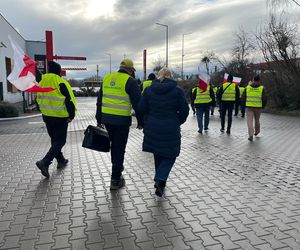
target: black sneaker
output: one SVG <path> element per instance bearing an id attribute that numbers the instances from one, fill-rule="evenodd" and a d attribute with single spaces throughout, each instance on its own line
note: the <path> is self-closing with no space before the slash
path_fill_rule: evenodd
<path id="1" fill-rule="evenodd" d="M 125 186 L 125 180 L 122 175 L 120 178 L 120 180 L 115 180 L 111 179 L 110 188 L 110 190 L 117 190 Z"/>
<path id="2" fill-rule="evenodd" d="M 49 166 L 51 163 L 50 161 L 50 164 L 46 164 L 44 160 L 41 160 L 36 162 L 36 166 L 41 170 L 41 174 L 47 178 L 51 177 L 49 175 L 49 174 L 48 170 Z"/>
<path id="3" fill-rule="evenodd" d="M 160 197 L 162 197 L 162 196 L 164 193 L 164 187 L 157 186 L 156 189 L 155 194 Z"/>
<path id="4" fill-rule="evenodd" d="M 226 132 L 229 136 L 230 134 L 230 130 L 227 130 Z"/>
<path id="5" fill-rule="evenodd" d="M 202 134 L 202 130 L 198 130 L 198 133 L 201 134 Z"/>
<path id="6" fill-rule="evenodd" d="M 221 127 L 220 132 L 222 132 L 223 134 L 224 130 L 223 127 L 222 129 Z"/>
<path id="7" fill-rule="evenodd" d="M 69 160 L 67 159 L 63 159 L 62 161 L 58 161 L 57 165 L 57 169 L 62 169 L 63 168 L 68 164 Z"/>
<path id="8" fill-rule="evenodd" d="M 155 194 L 160 197 L 162 197 L 162 196 L 164 193 L 165 185 L 166 187 L 166 182 L 161 180 L 159 180 L 155 182 L 154 186 L 156 189 Z"/>

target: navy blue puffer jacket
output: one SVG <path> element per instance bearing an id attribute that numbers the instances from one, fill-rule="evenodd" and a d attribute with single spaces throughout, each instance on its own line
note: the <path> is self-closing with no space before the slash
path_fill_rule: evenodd
<path id="1" fill-rule="evenodd" d="M 152 85 L 146 88 L 139 103 L 139 109 L 144 116 L 144 132 L 143 151 L 150 152 L 166 158 L 173 158 L 178 156 L 180 152 L 181 138 L 180 129 L 180 125 L 186 121 L 189 111 L 189 107 L 182 89 L 178 86 L 176 82 L 170 79 L 165 79 L 161 82 L 157 80 L 153 81 Z"/>

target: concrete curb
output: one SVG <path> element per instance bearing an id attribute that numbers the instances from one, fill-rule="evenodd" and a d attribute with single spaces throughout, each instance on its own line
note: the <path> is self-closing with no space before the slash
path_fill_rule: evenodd
<path id="1" fill-rule="evenodd" d="M 0 122 L 3 121 L 18 120 L 29 118 L 32 118 L 37 117 L 43 115 L 41 114 L 36 114 L 34 115 L 24 116 L 16 117 L 2 118 L 0 118 Z"/>

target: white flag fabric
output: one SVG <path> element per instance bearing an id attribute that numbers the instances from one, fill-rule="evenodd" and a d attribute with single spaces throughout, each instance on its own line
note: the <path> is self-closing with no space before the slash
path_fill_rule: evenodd
<path id="1" fill-rule="evenodd" d="M 41 87 L 37 84 L 35 76 L 36 62 L 29 57 L 19 46 L 15 44 L 11 38 L 9 37 L 14 54 L 13 66 L 13 70 L 12 71 L 7 78 L 16 88 L 22 91 L 31 92 L 47 92 L 55 90 L 52 88 L 43 88 Z"/>
<path id="2" fill-rule="evenodd" d="M 239 85 L 241 81 L 242 78 L 236 77 L 233 76 L 233 81 L 232 82 L 237 85 Z M 228 75 L 226 72 L 224 75 L 224 82 L 223 80 L 224 83 L 228 81 L 227 80 Z"/>
<path id="3" fill-rule="evenodd" d="M 35 76 L 33 70 L 35 70 L 35 62 L 28 57 L 21 48 L 14 43 L 10 37 L 9 37 L 14 53 L 13 68 L 12 72 L 10 74 L 7 78 L 16 88 L 22 91 L 29 89 L 35 85 Z"/>

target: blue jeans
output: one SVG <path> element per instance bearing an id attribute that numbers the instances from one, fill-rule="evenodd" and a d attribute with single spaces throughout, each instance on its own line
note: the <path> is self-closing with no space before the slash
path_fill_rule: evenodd
<path id="1" fill-rule="evenodd" d="M 155 175 L 154 180 L 157 181 L 159 180 L 164 181 L 166 182 L 168 178 L 170 172 L 175 162 L 176 158 L 167 158 L 154 154 L 155 170 Z"/>
<path id="2" fill-rule="evenodd" d="M 197 119 L 198 123 L 198 127 L 201 132 L 203 129 L 203 114 L 204 116 L 204 128 L 205 130 L 208 129 L 209 121 L 209 116 L 210 106 L 206 106 L 204 107 L 196 108 Z"/>

